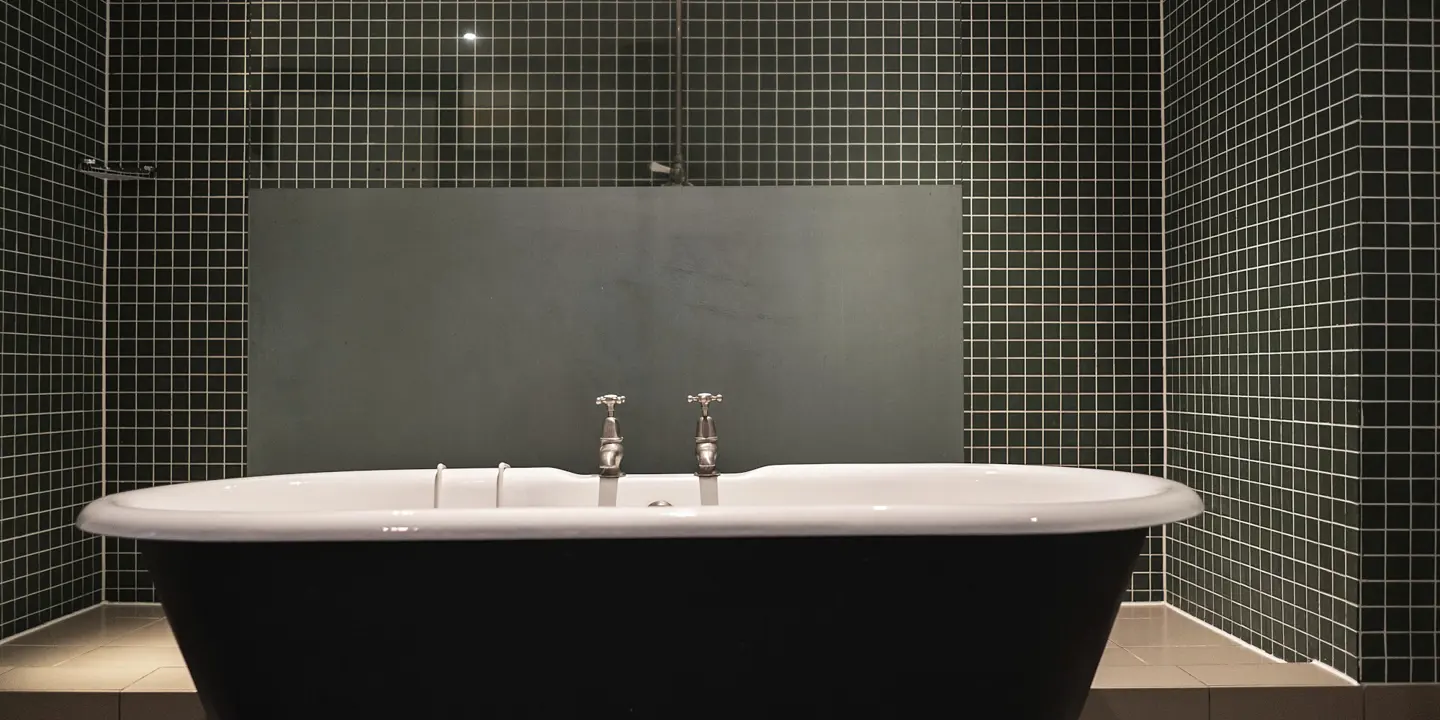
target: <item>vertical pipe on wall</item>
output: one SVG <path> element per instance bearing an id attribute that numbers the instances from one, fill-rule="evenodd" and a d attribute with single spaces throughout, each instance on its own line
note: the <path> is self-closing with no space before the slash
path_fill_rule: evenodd
<path id="1" fill-rule="evenodd" d="M 675 0 L 674 13 L 672 75 L 672 90 L 674 97 L 674 106 L 672 122 L 673 128 L 672 132 L 673 154 L 669 185 L 681 186 L 689 184 L 685 165 L 684 130 L 685 95 L 684 50 L 684 0 Z"/>

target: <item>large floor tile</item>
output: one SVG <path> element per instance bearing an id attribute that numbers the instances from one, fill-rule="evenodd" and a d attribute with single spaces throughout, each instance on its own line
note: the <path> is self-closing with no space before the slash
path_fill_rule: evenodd
<path id="1" fill-rule="evenodd" d="M 148 674 L 125 689 L 127 691 L 168 692 L 195 692 L 195 686 L 188 669 L 181 667 L 162 667 Z"/>
<path id="2" fill-rule="evenodd" d="M 1169 616 L 1178 616 L 1168 605 L 1157 604 L 1125 604 L 1120 607 L 1117 614 L 1117 620 L 1130 620 L 1134 619 L 1155 620 Z"/>
<path id="3" fill-rule="evenodd" d="M 1102 658 L 1100 662 L 1100 667 L 1113 667 L 1145 665 L 1147 663 L 1134 655 L 1129 651 L 1123 648 L 1113 647 L 1107 647 L 1103 652 Z"/>
<path id="4" fill-rule="evenodd" d="M 1203 687 L 1188 688 L 1138 689 L 1096 689 L 1091 691 L 1080 720 L 1209 720 L 1208 691 Z"/>
<path id="5" fill-rule="evenodd" d="M 1358 686 L 1332 686 L 1326 687 L 1210 687 L 1210 720 L 1369 720 L 1365 717 L 1363 694 Z"/>
<path id="6" fill-rule="evenodd" d="M 1265 686 L 1278 687 L 1301 686 L 1352 686 L 1349 681 L 1317 665 L 1309 663 L 1267 664 L 1235 665 L 1194 665 L 1180 666 L 1187 672 L 1210 687 L 1237 686 Z"/>
<path id="7" fill-rule="evenodd" d="M 1236 641 L 1201 623 L 1176 615 L 1169 615 L 1158 619 L 1117 620 L 1112 628 L 1109 639 L 1122 647 L 1205 646 L 1216 646 L 1237 645 Z"/>
<path id="8" fill-rule="evenodd" d="M 0 646 L 0 665 L 15 667 L 49 667 L 81 655 L 90 648 L 84 646 L 60 646 L 56 647 L 34 646 L 21 646 L 5 644 Z"/>
<path id="9" fill-rule="evenodd" d="M 0 718 L 7 720 L 119 720 L 119 694 L 111 692 L 68 693 L 50 692 L 0 692 Z"/>
<path id="10" fill-rule="evenodd" d="M 206 720 L 206 715 L 197 695 L 192 692 L 138 691 L 127 691 L 120 693 L 120 720 Z"/>
<path id="11" fill-rule="evenodd" d="M 1119 666 L 1117 667 L 1099 667 L 1092 683 L 1092 688 L 1160 688 L 1203 687 L 1201 682 L 1177 667 L 1171 666 Z"/>
<path id="12" fill-rule="evenodd" d="M 68 645 L 91 646 L 101 645 L 112 639 L 140 629 L 157 621 L 153 618 L 120 617 L 111 618 L 95 612 L 83 613 L 10 639 L 5 644 L 15 646 L 64 646 Z"/>
<path id="13" fill-rule="evenodd" d="M 168 624 L 161 621 L 115 638 L 105 644 L 109 646 L 147 647 L 155 647 L 172 648 L 177 647 L 176 640 Z"/>
<path id="14" fill-rule="evenodd" d="M 149 603 L 137 603 L 133 604 L 110 604 L 101 606 L 95 610 L 108 617 L 121 618 L 126 617 L 159 619 L 164 618 L 164 610 L 159 604 Z"/>
<path id="15" fill-rule="evenodd" d="M 75 691 L 93 692 L 98 691 L 118 691 L 135 683 L 151 671 L 143 668 L 109 667 L 65 668 L 57 667 L 38 668 L 16 668 L 0 676 L 0 693 L 16 691 L 48 691 L 52 692 Z"/>
<path id="16" fill-rule="evenodd" d="M 184 667 L 185 662 L 178 648 L 168 647 L 139 647 L 105 646 L 93 649 L 83 654 L 59 664 L 57 667 L 73 668 L 114 666 L 125 667 L 143 667 L 149 670 L 161 667 Z"/>
<path id="17" fill-rule="evenodd" d="M 1440 716 L 1440 684 L 1373 684 L 1364 686 L 1365 720 L 1437 720 Z"/>
<path id="18" fill-rule="evenodd" d="M 1127 649 L 1132 654 L 1147 664 L 1160 665 L 1249 665 L 1275 662 L 1274 660 L 1255 650 L 1237 645 L 1220 645 L 1218 646 L 1134 647 Z"/>

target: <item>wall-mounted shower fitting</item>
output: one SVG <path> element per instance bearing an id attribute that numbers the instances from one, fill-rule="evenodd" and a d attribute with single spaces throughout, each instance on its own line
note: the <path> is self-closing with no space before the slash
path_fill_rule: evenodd
<path id="1" fill-rule="evenodd" d="M 152 165 L 126 166 L 112 166 L 93 158 L 84 159 L 78 169 L 85 174 L 105 180 L 122 180 L 151 179 L 155 177 L 156 167 Z"/>
<path id="2" fill-rule="evenodd" d="M 677 161 L 669 165 L 664 164 L 654 161 L 649 164 L 649 168 L 652 173 L 667 175 L 670 181 L 665 184 L 668 186 L 689 186 L 689 184 L 683 162 L 679 160 L 679 156 L 677 154 Z"/>
<path id="3" fill-rule="evenodd" d="M 685 55 L 684 44 L 685 37 L 684 28 L 683 0 L 674 0 L 674 16 L 672 66 L 672 92 L 674 97 L 672 127 L 672 155 L 669 165 L 653 161 L 648 165 L 651 172 L 668 176 L 667 186 L 691 186 L 685 162 L 684 136 L 686 128 L 685 121 L 685 96 L 686 92 L 684 70 Z"/>

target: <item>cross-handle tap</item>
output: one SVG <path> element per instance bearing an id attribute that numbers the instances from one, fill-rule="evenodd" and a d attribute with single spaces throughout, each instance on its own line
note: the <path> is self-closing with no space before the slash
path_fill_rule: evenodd
<path id="1" fill-rule="evenodd" d="M 709 414 L 709 404 L 723 402 L 723 396 L 718 394 L 700 393 L 688 396 L 687 402 L 701 404 L 701 415 L 697 422 L 695 436 L 696 448 L 697 477 L 717 477 L 718 438 L 713 421 Z"/>
<path id="2" fill-rule="evenodd" d="M 700 403 L 702 410 L 702 417 L 708 416 L 709 404 L 713 402 L 718 403 L 723 402 L 723 395 L 706 393 L 698 393 L 700 394 L 687 396 L 687 403 Z"/>
<path id="3" fill-rule="evenodd" d="M 623 437 L 619 435 L 617 421 L 614 413 L 616 405 L 624 404 L 626 400 L 625 396 L 610 394 L 596 398 L 596 405 L 605 405 L 607 413 L 602 429 L 599 450 L 599 475 L 603 478 L 618 478 L 622 476 L 621 467 L 623 456 Z"/>

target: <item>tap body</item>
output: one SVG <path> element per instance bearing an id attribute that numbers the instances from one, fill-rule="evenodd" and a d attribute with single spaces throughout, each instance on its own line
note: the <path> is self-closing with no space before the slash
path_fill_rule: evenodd
<path id="1" fill-rule="evenodd" d="M 621 465 L 623 458 L 623 437 L 619 436 L 615 418 L 609 416 L 605 421 L 600 441 L 599 454 L 599 473 L 601 477 L 617 478 L 622 476 Z"/>
<path id="2" fill-rule="evenodd" d="M 700 418 L 697 422 L 695 442 L 696 441 L 695 451 L 697 467 L 697 475 L 703 477 L 715 477 L 716 473 L 718 448 L 718 439 L 712 418 L 707 415 Z"/>
<path id="3" fill-rule="evenodd" d="M 618 431 L 618 424 L 614 414 L 614 406 L 625 402 L 625 396 L 607 395 L 596 399 L 598 404 L 607 406 L 607 414 L 602 427 L 599 449 L 599 476 L 603 478 L 618 478 L 623 476 L 621 465 L 623 458 L 623 438 Z"/>
<path id="4" fill-rule="evenodd" d="M 713 478 L 717 476 L 718 438 L 713 420 L 709 415 L 709 407 L 711 403 L 717 403 L 723 400 L 722 395 L 706 393 L 688 396 L 688 402 L 701 404 L 701 415 L 697 422 L 695 435 L 696 475 L 703 478 Z"/>

